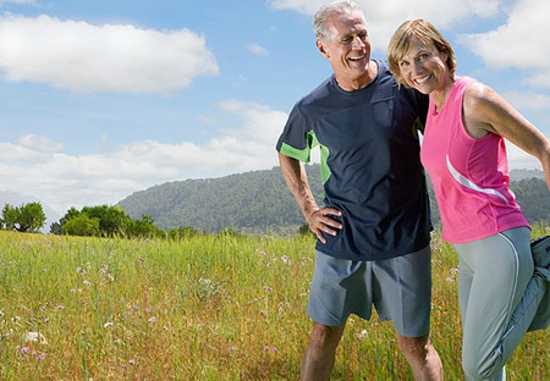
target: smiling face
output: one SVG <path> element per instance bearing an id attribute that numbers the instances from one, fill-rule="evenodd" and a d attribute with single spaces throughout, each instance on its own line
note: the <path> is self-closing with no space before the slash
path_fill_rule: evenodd
<path id="1" fill-rule="evenodd" d="M 360 12 L 353 11 L 352 13 L 335 14 L 327 20 L 327 26 L 331 31 L 330 36 L 321 40 L 317 40 L 317 45 L 322 55 L 328 59 L 332 67 L 339 85 L 346 90 L 353 90 L 361 87 L 368 83 L 368 72 L 371 47 L 364 18 Z"/>
<path id="2" fill-rule="evenodd" d="M 415 38 L 411 38 L 408 51 L 405 54 L 398 62 L 400 74 L 407 86 L 414 88 L 425 94 L 431 94 L 435 92 L 443 92 L 448 85 L 452 82 L 452 76 L 446 64 L 448 55 L 439 51 L 433 44 L 426 44 Z"/>

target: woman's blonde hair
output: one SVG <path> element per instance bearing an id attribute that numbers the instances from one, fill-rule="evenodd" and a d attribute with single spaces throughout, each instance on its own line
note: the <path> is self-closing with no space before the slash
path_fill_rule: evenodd
<path id="1" fill-rule="evenodd" d="M 448 58 L 446 64 L 450 71 L 452 80 L 454 79 L 457 63 L 456 57 L 450 44 L 437 29 L 433 24 L 423 19 L 417 19 L 404 22 L 399 26 L 392 36 L 388 46 L 388 60 L 391 71 L 399 84 L 406 85 L 405 81 L 400 72 L 399 63 L 408 51 L 410 47 L 412 38 L 414 38 L 427 45 L 433 45 L 439 52 L 447 54 Z"/>

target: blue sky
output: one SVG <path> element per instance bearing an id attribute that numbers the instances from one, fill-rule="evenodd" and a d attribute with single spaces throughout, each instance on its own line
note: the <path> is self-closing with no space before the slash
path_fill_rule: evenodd
<path id="1" fill-rule="evenodd" d="M 132 193 L 159 184 L 191 178 L 208 178 L 255 170 L 268 169 L 278 165 L 274 145 L 292 105 L 331 73 L 329 63 L 317 52 L 311 27 L 312 14 L 324 1 L 304 0 L 18 0 L 0 0 L 0 179 L 0 190 L 31 195 L 63 215 L 68 208 L 116 203 Z M 454 0 L 358 1 L 365 13 L 374 49 L 372 58 L 385 59 L 385 47 L 394 29 L 405 19 L 423 17 L 433 22 L 453 44 L 459 60 L 458 74 L 473 76 L 497 90 L 549 137 L 550 131 L 550 44 L 546 38 L 550 9 L 548 0 L 469 0 L 458 2 Z M 541 168 L 536 161 L 511 146 L 509 152 L 511 168 Z"/>

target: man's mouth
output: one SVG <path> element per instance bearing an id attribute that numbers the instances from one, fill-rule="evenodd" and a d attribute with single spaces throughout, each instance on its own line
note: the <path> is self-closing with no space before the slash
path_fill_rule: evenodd
<path id="1" fill-rule="evenodd" d="M 349 57 L 349 60 L 352 61 L 359 61 L 364 59 L 365 57 L 365 55 L 361 55 L 363 56 L 355 57 Z"/>

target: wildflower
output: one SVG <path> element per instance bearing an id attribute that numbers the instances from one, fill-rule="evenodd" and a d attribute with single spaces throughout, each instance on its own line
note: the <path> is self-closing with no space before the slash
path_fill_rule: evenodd
<path id="1" fill-rule="evenodd" d="M 46 356 L 46 354 L 44 353 L 40 354 L 42 355 L 37 356 L 37 360 L 45 360 Z"/>
<path id="2" fill-rule="evenodd" d="M 360 340 L 362 340 L 367 334 L 368 333 L 366 329 L 362 330 L 358 335 L 357 333 L 357 338 Z"/>
<path id="3" fill-rule="evenodd" d="M 91 285 L 91 282 L 87 281 L 86 279 L 83 283 L 84 285 L 89 286 Z"/>
<path id="4" fill-rule="evenodd" d="M 131 365 L 135 365 L 135 360 L 131 359 L 130 361 L 129 359 L 129 364 Z"/>
<path id="5" fill-rule="evenodd" d="M 43 334 L 39 332 L 27 332 L 24 337 L 24 341 L 29 342 L 38 342 L 42 344 L 47 344 L 47 342 Z"/>
<path id="6" fill-rule="evenodd" d="M 64 310 L 65 308 L 65 306 L 63 305 L 59 305 L 55 307 L 54 310 L 56 311 L 60 310 Z"/>
<path id="7" fill-rule="evenodd" d="M 107 328 L 112 326 L 115 324 L 112 322 L 108 322 L 104 324 L 104 328 Z"/>
<path id="8" fill-rule="evenodd" d="M 30 349 L 30 347 L 24 347 L 22 348 L 21 349 L 21 353 L 25 355 L 27 354 Z"/>
<path id="9" fill-rule="evenodd" d="M 154 315 L 153 317 L 149 318 L 148 321 L 150 323 L 155 323 L 156 319 Z"/>
<path id="10" fill-rule="evenodd" d="M 271 292 L 273 291 L 273 288 L 268 286 L 265 286 L 263 287 L 264 291 Z"/>

